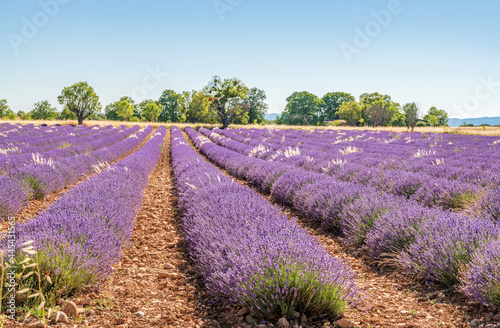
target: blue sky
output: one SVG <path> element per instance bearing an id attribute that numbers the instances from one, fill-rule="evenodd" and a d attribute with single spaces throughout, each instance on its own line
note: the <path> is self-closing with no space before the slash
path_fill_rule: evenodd
<path id="1" fill-rule="evenodd" d="M 35 102 L 46 99 L 56 106 L 58 96 L 64 87 L 79 81 L 88 81 L 100 96 L 103 106 L 126 94 L 140 100 L 146 98 L 157 99 L 164 89 L 172 89 L 178 92 L 201 88 L 215 75 L 240 78 L 247 86 L 264 89 L 267 93 L 270 113 L 280 113 L 286 104 L 286 98 L 295 91 L 308 91 L 322 97 L 326 92 L 346 91 L 357 97 L 364 92 L 378 92 L 388 94 L 399 103 L 418 102 L 424 112 L 432 105 L 447 110 L 452 117 L 500 116 L 500 4 L 494 0 L 473 1 L 391 0 L 313 0 L 309 1 L 275 0 L 144 0 L 140 1 L 114 0 L 0 0 L 0 99 L 6 98 L 14 110 L 30 110 Z"/>

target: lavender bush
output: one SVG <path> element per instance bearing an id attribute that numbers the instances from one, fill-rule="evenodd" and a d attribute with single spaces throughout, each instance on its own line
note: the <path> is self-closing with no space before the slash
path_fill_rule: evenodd
<path id="1" fill-rule="evenodd" d="M 472 255 L 476 249 L 482 246 L 489 240 L 497 237 L 500 231 L 494 223 L 488 221 L 477 219 L 472 219 L 458 214 L 450 213 L 444 217 L 439 217 L 425 221 L 420 226 L 413 242 L 403 251 L 399 257 L 399 262 L 407 269 L 411 272 L 418 274 L 428 281 L 433 281 L 442 283 L 446 285 L 451 286 L 458 282 L 458 274 L 460 267 L 470 262 Z"/>
<path id="2" fill-rule="evenodd" d="M 204 161 L 194 150 L 187 148 L 178 129 L 172 127 L 172 158 L 176 185 L 179 189 L 179 199 L 184 201 L 184 229 L 190 255 L 196 263 L 199 270 L 211 295 L 220 300 L 239 303 L 249 308 L 254 315 L 261 318 L 270 318 L 273 314 L 284 315 L 293 318 L 294 311 L 311 314 L 325 313 L 336 316 L 346 310 L 356 297 L 356 288 L 354 282 L 354 275 L 343 261 L 333 258 L 305 231 L 256 193 L 224 177 L 211 183 L 190 177 L 198 175 L 197 170 L 201 170 L 209 176 L 217 176 L 218 170 Z M 213 149 L 202 139 L 196 139 L 197 133 L 190 129 L 186 129 L 196 144 L 203 149 Z M 191 186 L 192 193 L 185 193 L 187 183 Z M 227 162 L 227 158 L 220 156 L 218 160 Z"/>
<path id="3" fill-rule="evenodd" d="M 472 299 L 485 305 L 500 308 L 500 240 L 496 239 L 484 245 L 475 251 L 471 258 L 470 263 L 465 266 L 460 275 L 461 290 Z"/>

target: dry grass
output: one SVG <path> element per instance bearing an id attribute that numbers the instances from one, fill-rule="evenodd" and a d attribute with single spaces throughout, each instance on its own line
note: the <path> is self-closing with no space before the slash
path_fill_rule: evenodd
<path id="1" fill-rule="evenodd" d="M 414 132 L 431 133 L 439 133 L 458 134 L 471 135 L 494 136 L 500 136 L 500 127 L 416 127 Z M 232 128 L 261 128 L 282 129 L 286 128 L 301 129 L 344 130 L 358 130 L 387 131 L 399 133 L 408 131 L 405 127 L 358 127 L 306 126 L 297 126 L 277 125 L 273 124 L 269 125 L 231 125 Z M 116 126 L 123 125 L 130 126 L 137 125 L 142 126 L 151 125 L 156 128 L 163 125 L 169 127 L 174 125 L 182 128 L 187 126 L 196 127 L 207 127 L 205 128 L 219 127 L 220 125 L 196 123 L 197 124 L 183 123 L 159 123 L 137 122 L 109 121 L 92 121 L 88 120 L 83 124 L 90 125 L 100 125 L 98 126 L 111 125 Z M 77 124 L 77 120 L 45 121 L 23 121 L 19 120 L 13 121 L 8 121 L 0 120 L 1 123 L 40 124 L 59 124 L 63 125 L 70 124 Z"/>

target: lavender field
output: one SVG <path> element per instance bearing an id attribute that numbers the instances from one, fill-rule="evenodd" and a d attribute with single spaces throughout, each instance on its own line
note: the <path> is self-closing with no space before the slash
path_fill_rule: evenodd
<path id="1" fill-rule="evenodd" d="M 21 327 L 42 319 L 42 324 L 83 321 L 84 326 L 158 327 L 325 327 L 440 326 L 467 327 L 477 323 L 496 327 L 500 302 L 500 148 L 500 137 L 354 130 L 242 129 L 207 129 L 125 126 L 50 126 L 0 124 L 0 214 L 2 218 L 2 311 L 8 325 Z M 17 320 L 10 318 L 10 297 L 15 300 Z M 118 314 L 111 319 L 106 313 Z M 75 305 L 74 313 L 67 308 Z"/>

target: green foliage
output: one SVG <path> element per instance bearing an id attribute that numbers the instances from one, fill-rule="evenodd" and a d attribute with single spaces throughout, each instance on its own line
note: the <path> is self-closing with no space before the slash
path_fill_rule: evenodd
<path id="1" fill-rule="evenodd" d="M 5 114 L 5 117 L 9 120 L 14 120 L 18 117 L 17 116 L 11 109 L 8 109 Z"/>
<path id="2" fill-rule="evenodd" d="M 338 114 L 339 109 L 342 104 L 346 102 L 351 102 L 356 100 L 351 94 L 343 92 L 332 92 L 324 95 L 322 99 L 324 104 L 321 111 L 321 121 L 328 120 L 332 120 L 340 118 Z"/>
<path id="3" fill-rule="evenodd" d="M 139 105 L 140 111 L 145 121 L 150 122 L 158 122 L 158 120 L 163 109 L 163 108 L 158 102 L 151 100 L 146 100 L 140 103 Z"/>
<path id="4" fill-rule="evenodd" d="M 6 116 L 6 113 L 10 108 L 7 103 L 7 100 L 5 99 L 0 99 L 0 118 L 4 118 L 2 117 Z"/>
<path id="5" fill-rule="evenodd" d="M 65 120 L 76 120 L 77 118 L 76 114 L 72 112 L 67 108 L 69 107 L 65 107 L 59 115 L 58 114 L 58 119 Z"/>
<path id="6" fill-rule="evenodd" d="M 417 125 L 420 114 L 420 110 L 419 106 L 415 103 L 408 103 L 403 106 L 403 113 L 404 113 L 406 117 L 405 121 L 407 128 L 411 128 L 412 133 L 414 131 L 414 127 Z"/>
<path id="7" fill-rule="evenodd" d="M 251 124 L 261 124 L 264 120 L 264 116 L 267 112 L 268 106 L 265 102 L 267 98 L 265 91 L 257 88 L 251 88 L 248 93 L 247 97 L 244 102 L 248 107 L 248 117 L 247 121 Z"/>
<path id="8" fill-rule="evenodd" d="M 179 94 L 172 90 L 165 90 L 160 97 L 157 103 L 162 106 L 162 110 L 159 116 L 159 122 L 180 122 L 181 120 L 182 99 L 182 95 Z"/>
<path id="9" fill-rule="evenodd" d="M 31 120 L 31 114 L 29 113 L 23 112 L 25 111 L 20 110 L 19 112 L 18 110 L 17 116 L 22 120 Z"/>
<path id="10" fill-rule="evenodd" d="M 398 111 L 393 117 L 392 121 L 390 125 L 395 126 L 402 127 L 406 126 L 406 116 Z"/>
<path id="11" fill-rule="evenodd" d="M 375 102 L 382 101 L 383 103 L 392 105 L 394 107 L 398 108 L 400 107 L 399 103 L 393 102 L 391 97 L 388 95 L 379 94 L 378 92 L 373 92 L 375 93 L 363 93 L 360 97 L 359 103 L 363 108 L 364 109 Z"/>
<path id="12" fill-rule="evenodd" d="M 369 125 L 376 126 L 388 126 L 392 123 L 399 112 L 392 102 L 385 102 L 381 100 L 377 100 L 363 107 L 364 118 Z"/>
<path id="13" fill-rule="evenodd" d="M 34 107 L 30 113 L 31 118 L 34 120 L 52 120 L 56 118 L 57 118 L 58 112 L 57 114 L 57 109 L 51 105 L 49 101 L 45 100 L 44 101 L 38 102 L 34 104 Z"/>
<path id="14" fill-rule="evenodd" d="M 307 265 L 296 263 L 282 264 L 277 267 L 268 267 L 263 275 L 256 275 L 247 288 L 249 287 L 254 291 L 254 295 L 241 301 L 248 308 L 253 309 L 253 315 L 264 319 L 273 315 L 283 316 L 293 320 L 295 311 L 309 315 L 326 314 L 336 317 L 342 314 L 348 308 L 348 304 L 343 298 L 344 292 L 339 286 L 323 282 L 322 273 L 310 270 Z"/>
<path id="15" fill-rule="evenodd" d="M 427 126 L 427 123 L 420 121 L 416 123 L 416 126 L 419 127 L 423 127 Z"/>
<path id="16" fill-rule="evenodd" d="M 324 104 L 322 100 L 317 97 L 317 96 L 306 91 L 295 92 L 285 100 L 288 102 L 280 118 L 280 122 L 291 125 L 316 125 L 320 118 L 321 110 Z"/>
<path id="17" fill-rule="evenodd" d="M 214 76 L 207 86 L 204 87 L 203 92 L 210 97 L 210 107 L 216 111 L 222 123 L 222 128 L 227 128 L 232 122 L 234 118 L 246 115 L 248 115 L 249 109 L 249 105 L 245 101 L 249 92 L 248 88 L 246 86 L 242 81 L 236 78 L 227 78 L 223 80 L 218 76 Z"/>
<path id="18" fill-rule="evenodd" d="M 89 118 L 92 114 L 100 112 L 102 107 L 99 101 L 99 98 L 92 87 L 86 82 L 80 82 L 71 86 L 64 88 L 60 96 L 57 97 L 60 104 L 65 106 L 72 112 L 76 114 L 78 120 L 78 124 L 83 124 L 83 120 Z"/>
<path id="19" fill-rule="evenodd" d="M 422 118 L 426 121 L 431 125 L 436 126 L 444 126 L 448 125 L 448 115 L 446 111 L 437 109 L 437 108 L 433 106 L 429 110 L 427 114 Z M 437 118 L 437 123 L 436 123 L 435 119 L 430 116 L 435 116 L 433 117 Z M 432 123 L 429 121 L 433 119 Z M 432 124 L 435 123 L 437 124 Z"/>
<path id="20" fill-rule="evenodd" d="M 439 126 L 439 118 L 434 115 L 428 115 L 430 114 L 426 115 L 425 114 L 424 118 L 428 123 L 429 125 L 434 126 Z"/>
<path id="21" fill-rule="evenodd" d="M 135 101 L 131 98 L 127 96 L 122 96 L 118 101 L 108 104 L 105 108 L 105 119 L 114 121 L 123 120 L 123 114 L 129 115 L 129 120 L 134 116 L 139 116 L 140 119 L 140 113 L 137 113 L 137 109 L 135 105 Z M 126 104 L 132 107 L 132 116 L 130 113 L 130 109 L 128 109 Z M 120 116 L 118 112 L 120 106 L 122 106 L 121 110 L 122 110 L 122 115 Z M 128 110 L 128 112 L 124 114 L 123 110 Z"/>
<path id="22" fill-rule="evenodd" d="M 183 113 L 186 122 L 193 123 L 216 123 L 221 122 L 217 113 L 210 105 L 210 97 L 201 91 L 197 91 L 193 90 L 192 92 L 183 92 Z"/>
<path id="23" fill-rule="evenodd" d="M 338 113 L 339 117 L 347 122 L 348 125 L 354 126 L 359 122 L 362 120 L 362 109 L 360 105 L 355 101 L 351 101 L 353 102 L 344 103 L 340 105 Z"/>
<path id="24" fill-rule="evenodd" d="M 130 121 L 134 114 L 134 108 L 130 103 L 128 100 L 123 100 L 116 103 L 116 113 L 118 117 L 125 121 Z"/>

